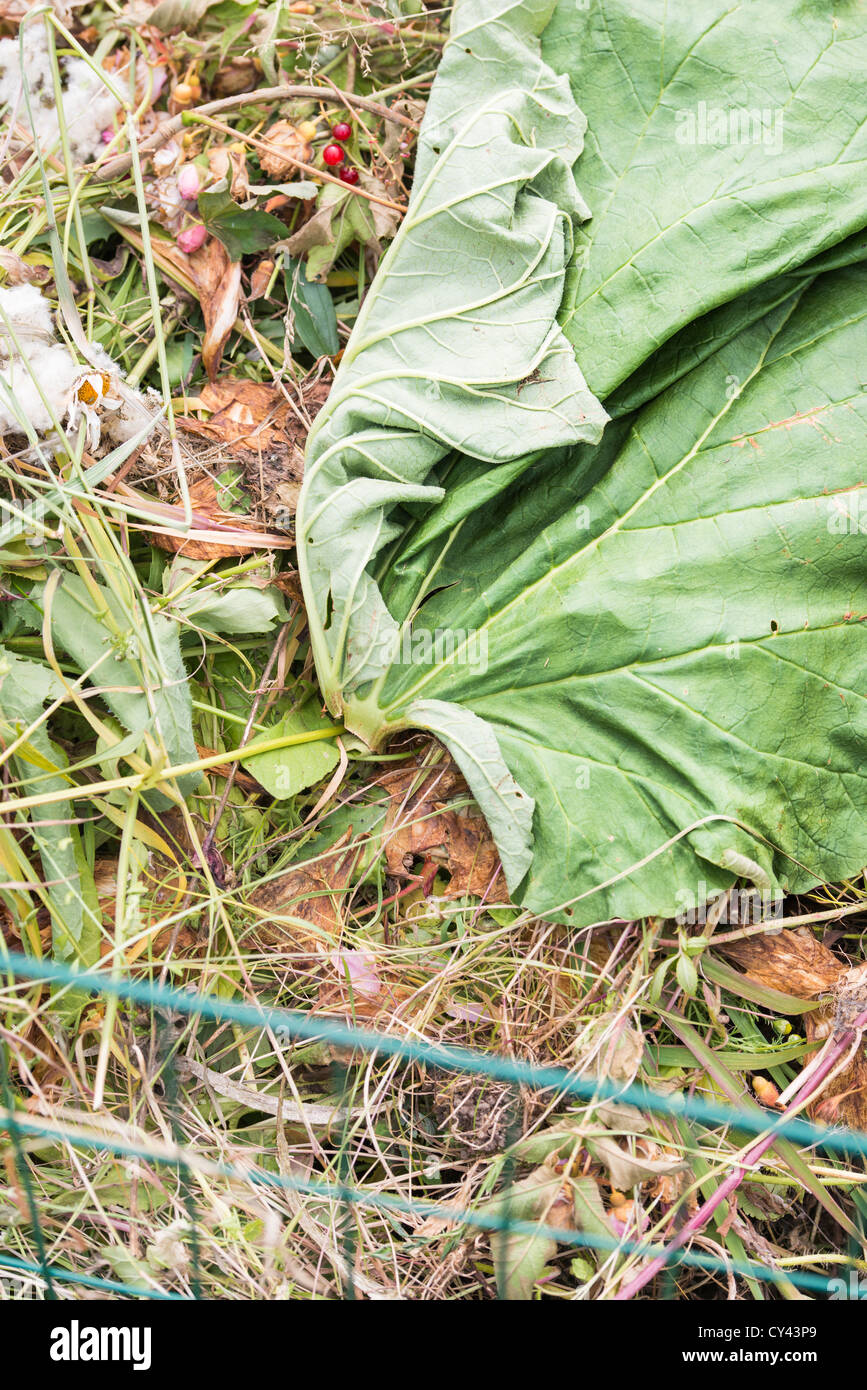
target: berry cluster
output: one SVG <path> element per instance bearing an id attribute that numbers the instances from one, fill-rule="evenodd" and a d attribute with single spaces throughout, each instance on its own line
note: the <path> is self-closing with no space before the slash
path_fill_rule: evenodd
<path id="1" fill-rule="evenodd" d="M 347 121 L 339 121 L 333 125 L 331 132 L 333 139 L 336 143 L 330 143 L 323 149 L 323 160 L 326 165 L 337 170 L 341 179 L 349 185 L 356 185 L 359 180 L 358 169 L 346 164 L 346 152 L 344 148 L 345 142 L 350 139 L 352 132 L 352 125 Z"/>

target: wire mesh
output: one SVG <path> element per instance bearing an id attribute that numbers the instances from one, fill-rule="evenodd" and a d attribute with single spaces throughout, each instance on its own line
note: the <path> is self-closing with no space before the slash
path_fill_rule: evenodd
<path id="1" fill-rule="evenodd" d="M 546 1238 L 567 1249 L 600 1252 L 612 1256 L 664 1257 L 665 1266 L 654 1288 L 655 1298 L 676 1297 L 675 1275 L 681 1267 L 745 1279 L 751 1288 L 840 1297 L 841 1278 L 695 1248 L 671 1249 L 667 1242 L 521 1218 L 511 1200 L 518 1187 L 510 1141 L 501 1170 L 499 1203 L 463 1208 L 410 1191 L 404 1196 L 377 1190 L 377 1183 L 361 1181 L 354 1171 L 350 1142 L 353 1059 L 388 1057 L 408 1067 L 421 1067 L 437 1076 L 473 1076 L 508 1083 L 514 1090 L 516 1114 L 521 1090 L 575 1100 L 590 1108 L 611 1101 L 680 1123 L 720 1127 L 738 1134 L 785 1139 L 817 1155 L 844 1156 L 862 1167 L 867 1151 L 867 1134 L 762 1110 L 713 1103 L 702 1097 L 579 1075 L 565 1068 L 532 1064 L 504 1056 L 439 1045 L 353 1024 L 336 1017 L 309 1014 L 178 988 L 148 979 L 81 971 L 64 964 L 5 951 L 0 966 L 6 984 L 0 991 L 0 1009 L 23 981 L 52 987 L 54 1004 L 69 990 L 82 997 L 146 1006 L 158 1022 L 155 1037 L 164 1114 L 171 1120 L 167 1132 L 141 1135 L 137 1142 L 101 1123 L 98 1114 L 73 1120 L 32 1114 L 16 1094 L 5 1042 L 0 1042 L 0 1135 L 6 1135 L 7 1173 L 15 1174 L 38 1258 L 30 1261 L 0 1243 L 0 1274 L 34 1276 L 36 1296 L 57 1300 L 79 1287 L 111 1296 L 175 1301 L 202 1298 L 202 1210 L 211 1204 L 214 1180 L 242 1185 L 252 1192 L 289 1194 L 333 1205 L 342 1297 L 350 1300 L 359 1294 L 355 1265 L 358 1212 L 372 1212 L 393 1223 L 430 1221 L 453 1230 L 455 1241 L 469 1233 L 503 1233 L 499 1258 L 505 1260 L 512 1237 Z M 179 1056 L 179 1040 L 187 1036 L 186 1020 L 195 1030 L 205 1023 L 273 1031 L 287 1039 L 324 1041 L 337 1054 L 331 1064 L 333 1117 L 327 1131 L 335 1152 L 336 1181 L 313 1175 L 297 1176 L 250 1160 L 216 1161 L 198 1154 L 180 1124 L 179 1100 L 191 1075 L 190 1062 Z M 58 1257 L 57 1242 L 46 1235 L 34 1173 L 40 1145 L 55 1142 L 71 1152 L 145 1161 L 152 1173 L 173 1173 L 187 1218 L 190 1267 L 187 1293 L 80 1271 Z M 852 1276 L 845 1297 L 864 1298 L 865 1243 L 849 1236 L 847 1253 L 831 1257 Z M 856 1192 L 857 1231 L 864 1231 L 862 1203 Z M 279 1148 L 283 1090 L 275 1107 Z M 207 1086 L 214 1075 L 200 1065 L 197 1072 Z"/>

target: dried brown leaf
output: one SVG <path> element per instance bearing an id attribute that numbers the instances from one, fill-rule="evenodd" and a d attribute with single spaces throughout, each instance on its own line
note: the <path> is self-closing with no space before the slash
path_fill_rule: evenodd
<path id="1" fill-rule="evenodd" d="M 840 1124 L 859 1130 L 867 1129 L 867 1059 L 863 1037 L 849 1064 L 822 1089 L 821 1096 L 807 1109 L 812 1118 L 825 1123 Z M 867 964 L 842 970 L 834 985 L 832 999 L 819 1010 L 806 1016 L 804 1021 L 806 1037 L 811 1040 L 823 1040 L 832 1033 L 837 1033 L 850 1027 L 867 1008 Z"/>
<path id="2" fill-rule="evenodd" d="M 264 295 L 273 274 L 275 262 L 269 257 L 264 257 L 256 266 L 251 274 L 250 283 L 249 300 L 255 300 L 260 298 Z"/>
<path id="3" fill-rule="evenodd" d="M 249 179 L 244 149 L 231 145 L 220 145 L 209 148 L 207 155 L 210 173 L 215 183 L 226 179 L 232 197 L 237 201 L 244 201 L 249 195 Z"/>
<path id="4" fill-rule="evenodd" d="M 176 532 L 152 532 L 149 537 L 153 544 L 172 553 L 182 553 L 187 558 L 197 560 L 246 555 L 268 544 L 271 539 L 257 528 L 250 527 L 249 517 L 229 513 L 220 506 L 214 481 L 207 475 L 190 484 L 189 492 L 192 509 L 192 524 L 199 535 L 192 538 Z M 229 528 L 233 534 L 249 532 L 249 541 L 220 537 Z M 275 537 L 273 543 L 282 545 L 283 537 Z M 201 532 L 212 532 L 213 538 L 203 536 Z"/>
<path id="5" fill-rule="evenodd" d="M 378 962 L 367 948 L 346 949 L 336 948 L 343 931 L 342 899 L 350 883 L 359 851 L 355 846 L 340 854 L 339 849 L 316 863 L 302 864 L 255 888 L 246 899 L 264 918 L 256 929 L 256 938 L 264 947 L 295 948 L 306 956 L 305 969 L 313 965 L 320 980 L 316 1010 L 370 1020 L 379 1018 L 415 993 L 413 986 L 399 982 L 395 970 Z"/>
<path id="6" fill-rule="evenodd" d="M 276 385 L 226 377 L 210 383 L 201 391 L 200 400 L 203 407 L 214 412 L 206 422 L 187 416 L 178 417 L 178 421 L 185 430 L 200 438 L 230 447 L 233 459 L 243 466 L 248 487 L 260 503 L 262 513 L 285 529 L 286 517 L 294 514 L 302 477 L 306 427 L 300 410 L 294 410 L 281 389 Z M 328 394 L 330 381 L 314 382 L 304 393 L 303 406 L 307 416 L 314 419 Z"/>
<path id="7" fill-rule="evenodd" d="M 723 947 L 725 954 L 757 982 L 807 1000 L 828 994 L 832 997 L 818 1009 L 805 1015 L 803 1021 L 805 1034 L 809 1042 L 821 1042 L 851 1025 L 859 1013 L 867 1009 L 867 964 L 849 968 L 815 937 L 808 927 L 786 930 L 772 936 L 762 935 Z M 807 1110 L 815 1120 L 861 1129 L 867 1128 L 867 1060 L 862 1042 L 846 1067 L 830 1080 Z"/>
<path id="8" fill-rule="evenodd" d="M 756 982 L 806 1000 L 826 992 L 831 988 L 845 967 L 815 936 L 809 928 L 798 928 L 773 934 L 762 934 L 720 947 L 726 956 Z"/>
<path id="9" fill-rule="evenodd" d="M 281 946 L 295 944 L 312 953 L 324 955 L 335 947 L 343 927 L 342 897 L 349 885 L 358 852 L 356 847 L 342 853 L 333 851 L 318 861 L 296 866 L 255 888 L 248 896 L 247 902 L 264 916 L 256 934 L 264 944 Z M 305 931 L 305 922 L 314 930 Z"/>
<path id="10" fill-rule="evenodd" d="M 0 249 L 0 270 L 5 278 L 6 286 L 16 286 L 28 283 L 45 284 L 51 277 L 51 272 L 47 266 L 27 263 L 20 256 L 8 249 Z"/>
<path id="11" fill-rule="evenodd" d="M 187 257 L 195 283 L 205 322 L 205 332 L 202 350 L 202 360 L 210 380 L 215 380 L 226 341 L 237 318 L 240 304 L 241 272 L 240 262 L 231 262 L 223 244 L 212 236 L 200 249 Z"/>
<path id="12" fill-rule="evenodd" d="M 447 806 L 448 800 L 469 795 L 466 784 L 451 760 L 445 760 L 430 772 L 422 773 L 417 762 L 385 775 L 381 783 L 390 795 L 385 830 L 385 849 L 387 868 L 392 875 L 404 878 L 415 857 L 440 859 L 452 875 L 445 897 L 470 895 L 493 901 L 507 901 L 508 895 L 500 867 L 499 856 L 485 820 L 480 816 L 460 814 Z"/>
<path id="13" fill-rule="evenodd" d="M 254 90 L 260 81 L 261 68 L 257 64 L 255 59 L 241 56 L 232 58 L 221 65 L 211 84 L 213 97 L 218 99 Z"/>

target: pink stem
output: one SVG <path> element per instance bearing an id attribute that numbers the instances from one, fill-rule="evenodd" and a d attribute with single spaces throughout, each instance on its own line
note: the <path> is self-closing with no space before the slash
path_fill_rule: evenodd
<path id="1" fill-rule="evenodd" d="M 696 1211 L 667 1246 L 662 1254 L 654 1259 L 615 1296 L 615 1301 L 627 1301 L 642 1289 L 666 1264 L 671 1254 L 680 1248 L 703 1228 L 716 1210 L 737 1188 L 746 1174 L 772 1145 L 778 1136 L 776 1125 L 773 1132 L 760 1138 L 744 1155 L 742 1159 L 711 1197 Z M 782 1114 L 781 1119 L 787 1118 L 818 1090 L 836 1064 L 855 1041 L 861 1029 L 867 1026 L 867 1011 L 864 1011 L 854 1022 L 833 1044 L 820 1065 L 804 1081 Z"/>

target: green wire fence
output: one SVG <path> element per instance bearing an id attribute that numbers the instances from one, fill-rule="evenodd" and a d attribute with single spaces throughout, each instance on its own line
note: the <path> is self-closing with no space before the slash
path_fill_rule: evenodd
<path id="1" fill-rule="evenodd" d="M 655 1297 L 672 1296 L 674 1271 L 680 1266 L 735 1276 L 780 1290 L 800 1289 L 818 1296 L 839 1296 L 840 1281 L 813 1272 L 710 1254 L 692 1248 L 671 1250 L 666 1244 L 522 1220 L 508 1210 L 515 1163 L 505 1162 L 503 1199 L 498 1210 L 466 1210 L 418 1196 L 402 1197 L 351 1181 L 349 1170 L 339 1170 L 339 1181 L 288 1176 L 245 1160 L 242 1165 L 203 1159 L 177 1137 L 134 1142 L 98 1129 L 72 1128 L 27 1112 L 15 1094 L 5 1044 L 0 1040 L 0 1134 L 5 1134 L 28 1210 L 38 1259 L 31 1262 L 4 1249 L 0 1239 L 0 1273 L 38 1275 L 45 1299 L 68 1296 L 75 1286 L 102 1291 L 107 1295 L 173 1301 L 201 1297 L 201 1254 L 198 1238 L 197 1186 L 200 1176 L 242 1183 L 253 1189 L 291 1193 L 337 1204 L 342 1209 L 343 1297 L 357 1295 L 353 1266 L 353 1210 L 366 1207 L 400 1222 L 401 1217 L 429 1217 L 462 1230 L 548 1238 L 566 1247 L 666 1259 L 663 1277 L 654 1287 Z M 354 1056 L 387 1057 L 442 1073 L 478 1076 L 565 1098 L 593 1107 L 612 1100 L 664 1118 L 730 1128 L 740 1133 L 785 1139 L 805 1149 L 862 1161 L 867 1157 L 867 1133 L 712 1102 L 702 1098 L 576 1075 L 565 1068 L 537 1065 L 462 1048 L 441 1046 L 347 1023 L 341 1019 L 224 999 L 139 978 L 80 971 L 63 964 L 6 951 L 0 957 L 0 1011 L 22 981 L 52 985 L 55 1000 L 65 992 L 147 1006 L 162 1017 L 163 1085 L 168 1114 L 175 1116 L 181 1079 L 178 1066 L 176 1016 L 275 1031 L 291 1041 L 317 1040 Z M 176 1174 L 190 1222 L 192 1264 L 189 1295 L 136 1285 L 67 1268 L 49 1260 L 32 1168 L 32 1146 L 48 1139 L 79 1151 L 110 1154 L 121 1159 L 142 1159 Z M 348 1060 L 335 1067 L 334 1127 L 339 1127 L 346 1111 Z M 852 1239 L 843 1269 L 866 1271 L 867 1237 L 860 1244 Z M 848 1297 L 867 1297 L 867 1280 L 853 1279 Z M 858 1230 L 864 1229 L 857 1202 Z"/>

